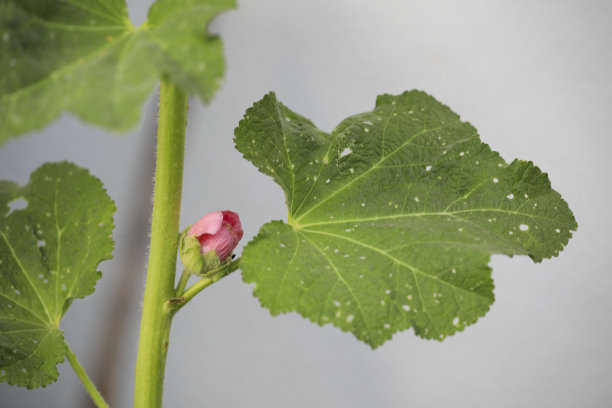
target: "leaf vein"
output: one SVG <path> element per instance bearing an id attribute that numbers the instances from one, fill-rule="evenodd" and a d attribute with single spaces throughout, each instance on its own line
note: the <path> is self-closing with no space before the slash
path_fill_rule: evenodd
<path id="1" fill-rule="evenodd" d="M 301 215 L 295 220 L 297 222 L 318 207 L 344 190 L 370 173 L 378 169 L 378 166 L 393 155 L 410 144 L 411 141 L 415 138 L 431 132 L 439 130 L 449 125 L 450 124 L 445 124 L 438 127 L 429 129 L 425 129 L 417 133 L 412 136 L 398 147 L 392 151 L 386 156 L 383 157 L 371 167 L 367 170 L 354 178 L 321 200 Z"/>
<path id="2" fill-rule="evenodd" d="M 425 272 L 405 262 L 400 260 L 387 252 L 383 250 L 353 239 L 337 234 L 309 229 L 306 231 L 311 233 L 325 235 L 341 239 L 355 244 L 379 253 L 388 258 L 395 263 L 404 266 L 414 272 L 416 272 L 425 277 L 439 282 L 443 285 L 459 289 L 471 295 L 482 296 L 468 290 L 452 284 L 449 282 L 445 281 L 434 275 Z"/>
<path id="3" fill-rule="evenodd" d="M 370 327 L 367 320 L 362 308 L 361 304 L 359 300 L 355 294 L 352 288 L 346 281 L 336 266 L 320 247 L 305 234 L 301 232 L 301 235 L 311 243 L 323 256 L 325 258 L 336 274 L 339 280 L 345 285 L 351 296 L 354 300 L 356 302 L 357 308 L 361 316 L 365 326 L 368 333 L 370 333 Z"/>
<path id="4" fill-rule="evenodd" d="M 275 309 L 278 303 L 278 302 L 283 285 L 289 273 L 290 268 L 292 265 L 299 250 L 300 245 L 299 240 L 297 237 L 297 234 L 295 230 L 293 230 L 294 235 L 296 240 L 296 248 L 289 263 L 288 263 L 280 283 L 278 291 L 274 301 L 273 304 L 270 309 L 273 310 Z"/>
<path id="5" fill-rule="evenodd" d="M 4 233 L 0 230 L 0 235 L 2 236 L 14 259 L 17 263 L 21 272 L 22 272 L 27 281 L 37 295 L 39 301 L 43 307 L 50 321 L 53 320 L 50 313 L 47 308 L 46 305 L 43 301 L 41 296 L 38 290 L 34 284 L 30 279 L 23 265 L 14 250 L 8 239 Z"/>
<path id="6" fill-rule="evenodd" d="M 29 308 L 20 302 L 17 301 L 10 297 L 4 293 L 0 292 L 0 296 L 4 297 L 4 298 L 9 300 L 23 309 L 44 323 L 47 323 L 42 317 L 35 313 Z"/>

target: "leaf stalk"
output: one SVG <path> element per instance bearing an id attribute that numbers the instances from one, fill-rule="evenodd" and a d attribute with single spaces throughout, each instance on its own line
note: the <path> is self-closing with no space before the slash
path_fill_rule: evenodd
<path id="1" fill-rule="evenodd" d="M 84 388 L 90 396 L 95 405 L 99 408 L 110 408 L 106 402 L 94 384 L 88 376 L 85 370 L 78 360 L 75 354 L 66 343 L 66 356 L 69 362 L 73 368 L 76 374 L 83 384 Z"/>

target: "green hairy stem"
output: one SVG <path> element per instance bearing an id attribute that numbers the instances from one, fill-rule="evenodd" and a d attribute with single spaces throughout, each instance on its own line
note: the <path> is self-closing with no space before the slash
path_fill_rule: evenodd
<path id="1" fill-rule="evenodd" d="M 164 78 L 161 83 L 155 183 L 150 250 L 141 324 L 137 362 L 134 401 L 134 407 L 161 407 L 162 403 L 164 372 L 172 314 L 165 301 L 174 296 L 174 287 L 181 201 L 185 139 L 185 131 L 188 107 L 186 94 Z"/>

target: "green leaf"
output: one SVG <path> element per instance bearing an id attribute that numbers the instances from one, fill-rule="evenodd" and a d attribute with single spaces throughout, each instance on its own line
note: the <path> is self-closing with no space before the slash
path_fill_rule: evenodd
<path id="1" fill-rule="evenodd" d="M 441 340 L 471 324 L 486 313 L 494 299 L 489 263 L 490 254 L 527 255 L 537 262 L 558 254 L 567 243 L 577 225 L 567 203 L 551 187 L 547 176 L 530 162 L 516 160 L 509 164 L 480 140 L 476 130 L 448 108 L 423 92 L 411 91 L 398 96 L 380 95 L 373 111 L 348 117 L 329 134 L 317 129 L 311 121 L 291 111 L 269 94 L 247 111 L 235 133 L 236 148 L 261 171 L 274 179 L 284 190 L 289 211 L 288 223 L 276 221 L 266 224 L 244 250 L 241 265 L 244 281 L 257 284 L 254 293 L 273 315 L 294 311 L 319 324 L 331 323 L 376 348 L 397 332 L 411 327 L 421 337 Z"/>
<path id="2" fill-rule="evenodd" d="M 43 127 L 64 111 L 68 111 L 88 122 L 119 131 L 127 130 L 138 124 L 142 103 L 152 91 L 159 78 L 164 75 L 186 92 L 198 94 L 204 101 L 209 101 L 218 87 L 224 71 L 221 40 L 206 33 L 206 26 L 215 15 L 235 5 L 235 0 L 159 0 L 150 8 L 148 22 L 135 29 L 128 19 L 125 0 L 0 0 L 0 124 L 0 144 L 12 136 Z"/>
<path id="3" fill-rule="evenodd" d="M 102 274 L 96 270 L 100 261 L 111 258 L 113 246 L 112 240 L 114 204 L 105 191 L 101 182 L 86 170 L 67 162 L 45 164 L 32 173 L 29 183 L 20 189 L 15 183 L 0 182 L 0 288 L 0 381 L 30 388 L 44 386 L 55 380 L 58 375 L 56 365 L 64 360 L 66 346 L 59 325 L 60 320 L 74 299 L 84 297 L 92 293 L 96 282 Z M 27 208 L 9 212 L 7 203 L 18 198 L 27 201 Z"/>

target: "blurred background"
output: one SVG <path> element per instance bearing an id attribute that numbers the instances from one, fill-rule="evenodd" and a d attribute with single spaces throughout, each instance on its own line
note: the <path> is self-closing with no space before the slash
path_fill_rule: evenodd
<path id="1" fill-rule="evenodd" d="M 403 332 L 375 351 L 332 326 L 320 328 L 294 313 L 272 318 L 253 296 L 238 272 L 207 290 L 175 317 L 168 357 L 164 399 L 166 407 L 427 407 L 608 407 L 612 398 L 612 305 L 611 204 L 612 148 L 612 2 L 592 0 L 495 1 L 332 0 L 239 0 L 239 8 L 218 17 L 209 28 L 224 39 L 227 70 L 223 87 L 209 106 L 192 99 L 189 116 L 181 229 L 211 210 L 231 209 L 240 213 L 246 233 L 239 251 L 267 220 L 287 218 L 281 188 L 243 159 L 233 147 L 233 130 L 248 106 L 272 89 L 287 106 L 329 131 L 346 116 L 373 109 L 377 93 L 396 93 L 415 88 L 427 91 L 477 127 L 483 140 L 510 162 L 514 157 L 532 161 L 549 174 L 554 188 L 562 194 L 574 212 L 580 227 L 561 256 L 535 265 L 529 258 L 492 257 L 496 300 L 489 313 L 475 325 L 441 343 L 418 338 L 410 331 Z M 102 180 L 117 205 L 114 259 L 101 264 L 103 275 L 93 296 L 75 302 L 62 323 L 66 339 L 113 407 L 131 406 L 141 303 L 144 285 L 152 188 L 157 94 L 143 108 L 142 125 L 127 135 L 114 135 L 65 115 L 45 129 L 8 142 L 0 150 L 0 178 L 26 183 L 32 171 L 46 161 L 69 160 L 87 168 Z M 0 383 L 0 407 L 87 407 L 90 403 L 71 367 L 64 363 L 58 382 L 34 392 Z M 152 0 L 127 0 L 133 23 L 142 24 Z"/>

